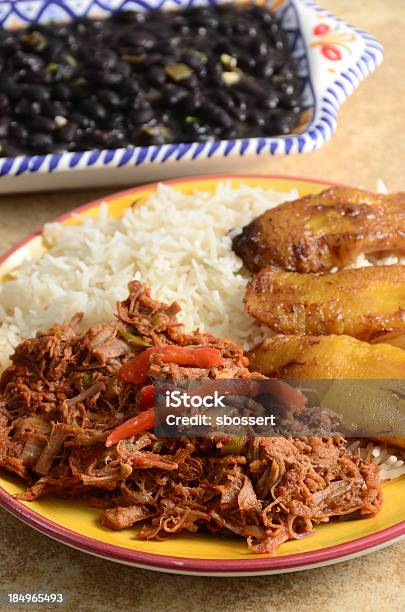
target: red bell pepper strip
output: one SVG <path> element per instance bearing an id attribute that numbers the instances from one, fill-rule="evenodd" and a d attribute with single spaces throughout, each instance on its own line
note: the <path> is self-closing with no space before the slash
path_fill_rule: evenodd
<path id="1" fill-rule="evenodd" d="M 105 445 L 108 448 L 122 440 L 133 436 L 136 434 L 153 428 L 155 420 L 154 415 L 154 407 L 151 407 L 123 423 L 114 429 L 109 435 L 106 440 Z"/>
<path id="2" fill-rule="evenodd" d="M 142 388 L 140 392 L 140 402 L 143 412 L 123 423 L 114 429 L 107 438 L 105 445 L 109 447 L 121 440 L 130 437 L 144 430 L 151 429 L 154 425 L 154 403 L 155 389 L 153 385 L 147 385 Z"/>
<path id="3" fill-rule="evenodd" d="M 150 356 L 157 353 L 163 362 L 167 363 L 173 363 L 178 365 L 191 366 L 203 368 L 209 368 L 220 365 L 222 360 L 220 351 L 212 347 L 184 347 L 173 345 L 166 345 L 148 348 L 134 358 L 126 362 L 122 367 L 120 371 L 120 377 L 126 382 L 131 382 L 137 384 L 144 383 L 147 379 L 150 366 Z"/>
<path id="4" fill-rule="evenodd" d="M 142 387 L 142 388 L 140 392 L 140 399 L 141 407 L 145 410 L 151 407 L 153 407 L 154 403 L 155 393 L 155 389 L 153 385 L 149 385 Z"/>

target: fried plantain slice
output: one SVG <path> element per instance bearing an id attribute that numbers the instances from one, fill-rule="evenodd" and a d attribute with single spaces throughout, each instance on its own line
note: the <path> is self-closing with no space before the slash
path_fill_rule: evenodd
<path id="1" fill-rule="evenodd" d="M 294 379 L 405 379 L 405 350 L 384 343 L 372 345 L 346 335 L 314 336 L 290 335 L 276 335 L 270 337 L 253 349 L 247 355 L 251 369 L 269 376 Z"/>
<path id="2" fill-rule="evenodd" d="M 245 227 L 241 233 L 233 239 L 233 251 L 242 258 L 247 268 L 255 273 L 269 265 L 274 265 L 286 270 L 302 272 L 327 272 L 336 267 L 340 269 L 353 263 L 360 254 L 380 256 L 390 254 L 405 254 L 405 192 L 387 195 L 375 194 L 354 188 L 334 187 L 315 195 L 310 195 L 291 202 L 287 202 L 262 214 Z"/>
<path id="3" fill-rule="evenodd" d="M 405 332 L 405 266 L 394 265 L 350 269 L 328 274 L 302 274 L 291 272 L 285 272 L 273 267 L 265 268 L 248 283 L 245 296 L 245 303 L 248 313 L 278 333 L 315 335 L 330 334 L 345 334 L 368 341 L 385 332 Z"/>
<path id="4" fill-rule="evenodd" d="M 392 345 L 400 348 L 405 349 L 405 332 L 401 331 L 402 332 L 385 332 L 374 337 L 371 341 L 372 344 L 379 343 L 383 343 Z"/>
<path id="5" fill-rule="evenodd" d="M 383 387 L 398 386 L 403 387 L 405 376 L 405 350 L 388 344 L 372 344 L 344 335 L 338 336 L 334 335 L 324 336 L 275 335 L 267 339 L 247 354 L 251 369 L 266 375 L 284 379 L 310 379 L 314 380 L 307 386 L 317 389 L 325 407 L 334 409 L 348 419 L 367 429 L 372 422 L 373 432 L 386 430 L 385 424 L 390 423 L 390 430 L 399 435 L 369 435 L 375 441 L 405 449 L 405 437 L 401 436 L 404 430 L 404 419 L 403 400 L 399 403 L 400 413 L 393 409 L 392 402 L 386 402 L 382 410 L 381 394 L 371 389 L 371 380 L 383 380 Z M 352 387 L 352 393 L 347 392 L 344 386 L 334 385 L 333 380 L 342 380 L 350 385 L 352 380 L 364 379 L 364 387 Z M 329 401 L 335 390 L 335 405 Z M 376 402 L 379 407 L 377 411 L 373 406 Z"/>

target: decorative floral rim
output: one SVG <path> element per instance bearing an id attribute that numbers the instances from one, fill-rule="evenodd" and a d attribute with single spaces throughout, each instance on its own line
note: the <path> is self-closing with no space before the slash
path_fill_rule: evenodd
<path id="1" fill-rule="evenodd" d="M 60 542 L 87 553 L 121 563 L 158 571 L 187 574 L 200 574 L 221 576 L 232 575 L 253 575 L 278 573 L 303 570 L 346 560 L 372 551 L 405 538 L 405 520 L 378 532 L 344 543 L 308 552 L 275 557 L 257 558 L 251 555 L 247 560 L 200 559 L 154 554 L 113 545 L 80 534 L 64 527 L 32 510 L 16 499 L 0 486 L 0 505 L 21 521 L 42 533 Z M 254 175 L 211 175 L 163 181 L 167 185 L 186 184 L 201 180 L 217 180 L 270 179 L 293 180 L 315 184 L 331 186 L 331 182 L 294 176 L 252 174 Z M 156 189 L 159 183 L 155 182 L 126 190 L 93 201 L 77 208 L 57 218 L 54 222 L 64 222 L 73 216 L 112 200 L 148 189 Z M 41 235 L 42 229 L 31 234 L 18 244 L 7 251 L 0 258 L 0 266 L 12 255 L 36 237 Z"/>
<path id="2" fill-rule="evenodd" d="M 357 87 L 361 81 L 380 64 L 383 58 L 383 49 L 374 37 L 356 28 L 349 26 L 310 0 L 268 0 L 269 6 L 273 7 L 289 37 L 293 54 L 298 64 L 305 110 L 303 114 L 301 132 L 288 136 L 267 138 L 263 137 L 198 143 L 189 143 L 115 149 L 0 158 L 0 177 L 27 174 L 65 172 L 98 168 L 117 168 L 147 164 L 160 164 L 179 161 L 266 155 L 286 155 L 314 151 L 330 139 L 336 129 L 338 111 L 341 104 Z M 147 9 L 157 7 L 154 0 L 3 0 L 0 4 L 0 26 L 14 28 L 33 23 L 67 19 L 86 15 L 94 17 L 106 16 L 124 8 L 136 8 Z M 200 0 L 160 0 L 159 7 L 170 8 L 193 4 Z"/>

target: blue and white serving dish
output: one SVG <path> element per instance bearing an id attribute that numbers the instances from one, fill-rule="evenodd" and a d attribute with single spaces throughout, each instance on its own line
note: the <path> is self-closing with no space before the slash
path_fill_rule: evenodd
<path id="1" fill-rule="evenodd" d="M 383 60 L 383 48 L 372 36 L 346 24 L 310 0 L 268 0 L 267 4 L 276 12 L 289 37 L 293 55 L 298 65 L 304 110 L 297 133 L 280 137 L 247 138 L 235 140 L 188 143 L 118 149 L 0 158 L 0 193 L 136 183 L 178 176 L 240 169 L 259 156 L 284 155 L 309 152 L 321 147 L 333 134 L 336 128 L 339 107 L 365 77 Z M 0 26 L 7 29 L 16 29 L 33 24 L 65 21 L 84 16 L 102 18 L 120 10 L 144 10 L 159 8 L 170 10 L 189 5 L 211 3 L 219 0 L 0 0 Z"/>

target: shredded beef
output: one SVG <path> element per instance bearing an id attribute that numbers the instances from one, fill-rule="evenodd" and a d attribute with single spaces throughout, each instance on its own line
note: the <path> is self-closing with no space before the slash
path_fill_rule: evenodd
<path id="1" fill-rule="evenodd" d="M 100 520 L 105 528 L 122 529 L 141 522 L 138 538 L 163 539 L 174 533 L 206 531 L 216 534 L 235 534 L 245 537 L 252 552 L 274 555 L 279 545 L 288 539 L 300 538 L 313 532 L 314 526 L 331 518 L 357 512 L 361 517 L 376 514 L 383 503 L 379 469 L 347 450 L 342 437 L 309 438 L 258 437 L 247 439 L 239 455 L 223 455 L 221 450 L 226 440 L 201 438 L 164 439 L 146 431 L 107 449 L 103 443 L 112 429 L 140 412 L 139 393 L 142 386 L 123 382 L 117 375 L 122 364 L 145 346 L 172 344 L 183 346 L 207 346 L 219 349 L 222 357 L 221 365 L 208 369 L 184 367 L 160 361 L 158 354 L 151 357 L 148 384 L 161 377 L 204 379 L 252 379 L 252 384 L 263 376 L 248 371 L 248 361 L 241 348 L 231 341 L 200 332 L 185 334 L 176 318 L 179 308 L 176 303 L 168 306 L 152 299 L 149 291 L 140 282 L 131 282 L 128 299 L 118 304 L 116 321 L 104 326 L 97 325 L 80 335 L 76 330 L 81 314 L 68 325 L 58 325 L 20 344 L 12 357 L 12 365 L 3 373 L 0 383 L 0 466 L 27 480 L 28 488 L 18 498 L 30 501 L 48 493 L 86 497 L 91 504 L 104 509 Z M 138 336 L 138 345 L 125 340 L 132 335 Z M 272 381 L 275 390 L 280 382 Z"/>

